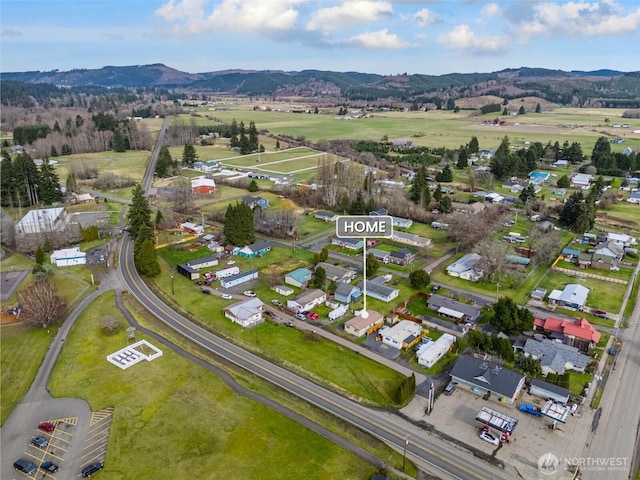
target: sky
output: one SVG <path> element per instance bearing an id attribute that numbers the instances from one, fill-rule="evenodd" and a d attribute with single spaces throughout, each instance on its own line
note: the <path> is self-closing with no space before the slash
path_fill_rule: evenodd
<path id="1" fill-rule="evenodd" d="M 363 72 L 390 75 L 405 73 L 435 75 L 450 73 L 488 72 L 524 66 L 566 70 L 614 69 L 624 71 L 640 71 L 640 0 L 516 0 L 481 1 L 476 0 L 84 0 L 3 0 L 0 4 L 0 72 L 62 70 L 159 63 L 187 72 L 194 73 L 232 69 L 297 71 L 308 69 Z"/>

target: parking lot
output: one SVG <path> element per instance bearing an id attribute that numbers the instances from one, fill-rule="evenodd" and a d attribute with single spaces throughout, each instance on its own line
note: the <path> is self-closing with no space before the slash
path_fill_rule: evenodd
<path id="1" fill-rule="evenodd" d="M 547 453 L 553 453 L 559 457 L 571 457 L 575 450 L 580 452 L 584 444 L 584 437 L 590 430 L 592 415 L 590 409 L 583 407 L 579 408 L 575 415 L 570 417 L 566 424 L 559 424 L 554 431 L 549 428 L 552 422 L 550 418 L 533 416 L 519 411 L 517 407 L 518 403 L 529 403 L 540 406 L 544 403 L 543 399 L 525 393 L 512 405 L 500 404 L 490 401 L 485 401 L 482 397 L 457 387 L 451 395 L 440 394 L 436 399 L 430 416 L 425 413 L 427 406 L 426 389 L 418 389 L 423 394 L 417 396 L 402 412 L 414 420 L 424 422 L 433 427 L 434 431 L 424 435 L 433 434 L 451 443 L 454 447 L 474 452 L 486 453 L 488 459 L 492 457 L 515 467 L 525 480 L 540 478 L 537 466 L 538 458 Z M 480 423 L 474 419 L 484 405 L 519 420 L 509 443 L 496 446 L 481 439 L 479 433 Z M 548 476 L 543 478 L 559 479 L 564 478 L 559 472 L 557 476 Z M 586 415 L 579 415 L 583 410 Z"/>
<path id="2" fill-rule="evenodd" d="M 84 400 L 70 398 L 44 400 L 18 404 L 1 429 L 2 436 L 0 478 L 13 480 L 32 479 L 72 480 L 81 477 L 81 469 L 86 465 L 95 461 L 104 460 L 112 416 L 112 409 L 92 413 Z M 24 459 L 36 466 L 37 470 L 34 474 L 28 475 L 13 468 L 13 463 L 20 458 Z M 48 472 L 39 467 L 46 462 L 50 462 Z"/>

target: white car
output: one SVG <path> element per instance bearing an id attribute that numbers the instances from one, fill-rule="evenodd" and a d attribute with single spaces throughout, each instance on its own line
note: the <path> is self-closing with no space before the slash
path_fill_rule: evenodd
<path id="1" fill-rule="evenodd" d="M 255 292 L 251 291 L 244 291 L 243 294 L 244 295 L 248 297 L 255 297 L 258 295 Z"/>
<path id="2" fill-rule="evenodd" d="M 233 296 L 229 294 L 224 293 L 222 294 L 221 295 L 222 299 L 229 300 L 233 299 Z"/>
<path id="3" fill-rule="evenodd" d="M 232 260 L 231 260 L 227 262 L 227 265 L 234 265 L 236 262 Z"/>
<path id="4" fill-rule="evenodd" d="M 482 431 L 480 434 L 480 438 L 484 440 L 497 446 L 498 446 L 500 442 L 499 438 L 486 431 Z"/>

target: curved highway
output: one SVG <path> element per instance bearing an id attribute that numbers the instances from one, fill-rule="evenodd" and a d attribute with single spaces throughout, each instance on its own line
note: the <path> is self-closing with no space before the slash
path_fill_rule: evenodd
<path id="1" fill-rule="evenodd" d="M 352 424 L 382 440 L 400 451 L 404 449 L 406 437 L 411 438 L 407 448 L 407 457 L 423 469 L 435 473 L 442 478 L 461 479 L 512 479 L 516 473 L 509 468 L 505 471 L 450 445 L 444 445 L 437 439 L 415 425 L 392 413 L 365 407 L 347 399 L 289 371 L 271 363 L 205 330 L 174 311 L 152 292 L 137 274 L 133 262 L 133 241 L 126 235 L 122 241 L 119 273 L 133 296 L 161 321 L 180 334 L 209 351 L 276 385 L 310 403 Z"/>

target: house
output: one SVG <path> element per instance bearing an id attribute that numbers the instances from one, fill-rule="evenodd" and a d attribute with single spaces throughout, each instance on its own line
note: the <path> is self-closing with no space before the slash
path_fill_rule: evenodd
<path id="1" fill-rule="evenodd" d="M 180 225 L 180 226 L 182 230 L 192 234 L 201 235 L 204 233 L 204 226 L 196 224 L 189 222 L 185 222 Z"/>
<path id="2" fill-rule="evenodd" d="M 456 202 L 452 202 L 452 207 L 453 211 L 471 215 L 476 214 L 480 212 L 485 209 L 485 205 L 480 202 L 469 203 L 471 204 Z"/>
<path id="3" fill-rule="evenodd" d="M 524 355 L 540 360 L 542 371 L 545 376 L 550 373 L 557 374 L 562 374 L 567 370 L 572 370 L 583 374 L 589 362 L 589 357 L 579 352 L 577 348 L 555 341 L 547 339 L 540 341 L 533 339 L 527 339 L 524 346 Z"/>
<path id="4" fill-rule="evenodd" d="M 507 404 L 513 404 L 524 385 L 526 377 L 516 372 L 498 365 L 493 365 L 489 362 L 469 355 L 463 355 L 457 361 L 450 373 L 452 381 L 458 384 L 458 388 L 466 388 L 476 394 L 485 395 L 489 398 Z"/>
<path id="5" fill-rule="evenodd" d="M 554 162 L 550 164 L 555 167 L 567 166 L 569 165 L 569 161 L 565 159 L 559 159 Z"/>
<path id="6" fill-rule="evenodd" d="M 415 253 L 409 249 L 405 247 L 405 248 L 391 252 L 388 259 L 388 263 L 397 265 L 404 266 L 408 265 L 414 262 L 416 257 Z"/>
<path id="7" fill-rule="evenodd" d="M 387 303 L 399 296 L 399 290 L 385 285 L 386 281 L 384 277 L 378 277 L 371 280 L 366 280 L 366 286 L 364 280 L 360 281 L 357 286 L 358 286 L 359 290 L 369 297 L 381 300 Z"/>
<path id="8" fill-rule="evenodd" d="M 367 255 L 373 255 L 376 260 L 384 264 L 388 264 L 389 262 L 390 252 L 373 248 L 369 249 L 367 249 Z"/>
<path id="9" fill-rule="evenodd" d="M 536 228 L 544 232 L 548 232 L 554 228 L 554 224 L 547 220 L 544 220 L 537 225 Z"/>
<path id="10" fill-rule="evenodd" d="M 496 204 L 500 203 L 504 200 L 503 196 L 497 193 L 488 193 L 484 198 L 487 202 Z"/>
<path id="11" fill-rule="evenodd" d="M 255 197 L 248 195 L 242 198 L 243 203 L 247 204 L 252 210 L 256 207 L 260 207 L 261 209 L 265 209 L 269 207 L 269 203 L 268 200 L 262 197 Z"/>
<path id="12" fill-rule="evenodd" d="M 319 267 L 324 268 L 327 280 L 331 281 L 337 284 L 342 282 L 347 283 L 351 282 L 357 275 L 357 272 L 353 270 L 341 267 L 341 266 L 330 264 L 326 262 L 319 262 L 316 266 L 317 269 Z"/>
<path id="13" fill-rule="evenodd" d="M 637 240 L 632 236 L 625 234 L 620 234 L 612 232 L 608 232 L 606 237 L 608 241 L 613 242 L 618 245 L 622 247 L 628 247 L 637 244 Z"/>
<path id="14" fill-rule="evenodd" d="M 216 188 L 214 180 L 209 178 L 201 177 L 198 177 L 191 179 L 191 189 L 194 194 L 210 194 L 215 193 Z"/>
<path id="15" fill-rule="evenodd" d="M 315 218 L 323 221 L 333 223 L 337 221 L 338 215 L 332 212 L 321 211 L 317 211 L 314 215 Z"/>
<path id="16" fill-rule="evenodd" d="M 87 203 L 95 200 L 93 196 L 91 194 L 87 193 L 83 194 L 79 194 L 73 191 L 70 195 L 70 200 L 71 202 L 76 204 L 83 203 Z"/>
<path id="17" fill-rule="evenodd" d="M 377 331 L 383 326 L 384 318 L 382 314 L 372 310 L 368 310 L 368 316 L 365 318 L 359 315 L 351 319 L 344 324 L 344 329 L 346 333 L 353 335 L 359 338 Z"/>
<path id="18" fill-rule="evenodd" d="M 431 223 L 431 227 L 435 229 L 444 230 L 448 229 L 450 224 L 434 221 Z"/>
<path id="19" fill-rule="evenodd" d="M 581 189 L 584 190 L 589 189 L 590 183 L 593 179 L 592 175 L 586 174 L 576 174 L 571 178 L 570 185 L 571 188 Z"/>
<path id="20" fill-rule="evenodd" d="M 232 245 L 226 245 L 224 248 L 224 252 L 233 256 L 238 255 L 241 249 L 242 248 Z"/>
<path id="21" fill-rule="evenodd" d="M 199 270 L 199 269 L 212 267 L 218 265 L 219 258 L 217 255 L 213 255 L 187 261 L 186 264 L 190 267 L 195 270 Z"/>
<path id="22" fill-rule="evenodd" d="M 358 299 L 362 295 L 358 288 L 348 283 L 342 282 L 337 284 L 337 287 L 334 293 L 335 300 L 343 303 L 348 304 Z"/>
<path id="23" fill-rule="evenodd" d="M 332 238 L 332 244 L 338 246 L 338 247 L 356 251 L 361 250 L 364 246 L 364 240 L 357 238 L 344 238 L 336 236 Z"/>
<path id="24" fill-rule="evenodd" d="M 219 244 L 218 242 L 214 241 L 211 242 L 207 244 L 207 248 L 208 250 L 216 253 L 220 253 L 224 251 L 224 247 Z"/>
<path id="25" fill-rule="evenodd" d="M 191 267 L 185 264 L 178 264 L 176 268 L 177 273 L 178 273 L 184 276 L 190 280 L 197 280 L 200 276 L 199 272 Z"/>
<path id="26" fill-rule="evenodd" d="M 537 288 L 530 293 L 530 298 L 533 300 L 540 301 L 544 301 L 545 298 L 547 294 L 547 290 L 542 288 Z"/>
<path id="27" fill-rule="evenodd" d="M 587 288 L 579 284 L 569 284 L 562 290 L 552 290 L 548 298 L 550 303 L 552 303 L 561 306 L 577 309 L 583 308 L 586 302 L 590 290 Z"/>
<path id="28" fill-rule="evenodd" d="M 446 317 L 454 319 L 459 322 L 465 322 L 476 323 L 481 315 L 481 310 L 472 306 L 441 295 L 433 294 L 427 300 L 427 306 L 431 309 Z"/>
<path id="29" fill-rule="evenodd" d="M 478 157 L 481 159 L 490 159 L 494 156 L 495 152 L 495 150 L 491 149 L 483 149 L 478 152 Z"/>
<path id="30" fill-rule="evenodd" d="M 270 251 L 271 247 L 269 241 L 261 241 L 250 245 L 246 246 L 239 251 L 240 255 L 246 258 L 251 258 L 260 257 L 264 255 Z"/>
<path id="31" fill-rule="evenodd" d="M 531 380 L 529 392 L 532 395 L 545 399 L 551 399 L 562 405 L 566 405 L 569 400 L 570 391 L 567 389 L 545 381 L 540 379 L 535 378 Z"/>
<path id="32" fill-rule="evenodd" d="M 431 341 L 421 346 L 417 353 L 417 360 L 419 365 L 426 368 L 431 368 L 449 351 L 457 339 L 452 335 L 446 333 L 439 337 L 435 342 Z"/>
<path id="33" fill-rule="evenodd" d="M 224 309 L 224 315 L 235 323 L 247 328 L 252 327 L 264 322 L 263 310 L 264 304 L 259 298 L 253 298 L 235 303 L 229 306 Z"/>
<path id="34" fill-rule="evenodd" d="M 221 287 L 226 288 L 230 288 L 244 283 L 249 282 L 258 278 L 258 274 L 257 270 L 251 270 L 246 272 L 237 274 L 221 279 Z"/>
<path id="35" fill-rule="evenodd" d="M 220 166 L 218 162 L 212 161 L 208 161 L 203 163 L 199 162 L 201 164 L 199 169 L 204 172 L 212 172 L 220 169 Z M 215 189 L 215 184 L 214 187 Z"/>
<path id="36" fill-rule="evenodd" d="M 324 303 L 327 298 L 326 293 L 319 289 L 312 289 L 297 296 L 293 299 L 287 301 L 287 307 L 296 311 L 300 312 L 313 309 L 315 307 Z"/>
<path id="37" fill-rule="evenodd" d="M 476 269 L 475 266 L 482 257 L 476 253 L 470 253 L 451 264 L 446 268 L 447 272 L 450 276 L 472 281 L 477 281 L 481 278 L 483 274 L 482 270 Z"/>
<path id="38" fill-rule="evenodd" d="M 50 257 L 51 263 L 56 265 L 58 267 L 63 267 L 77 265 L 86 265 L 86 252 L 81 252 L 79 247 L 75 247 L 73 248 L 54 250 Z"/>
<path id="39" fill-rule="evenodd" d="M 16 235 L 29 234 L 43 234 L 53 232 L 58 232 L 62 231 L 67 227 L 68 219 L 65 208 L 59 207 L 57 208 L 37 209 L 31 210 L 25 214 L 21 220 L 16 223 L 15 228 Z"/>
<path id="40" fill-rule="evenodd" d="M 629 197 L 627 198 L 627 202 L 636 204 L 640 204 L 640 191 L 635 191 L 631 192 Z"/>
<path id="41" fill-rule="evenodd" d="M 425 248 L 431 246 L 431 240 L 427 238 L 418 235 L 394 230 L 392 233 L 392 240 L 398 243 L 414 246 L 421 248 Z"/>
<path id="42" fill-rule="evenodd" d="M 550 174 L 546 172 L 534 171 L 532 171 L 529 175 L 529 181 L 535 185 L 538 185 L 547 181 L 549 180 Z"/>
<path id="43" fill-rule="evenodd" d="M 553 340 L 560 340 L 570 346 L 575 347 L 584 352 L 594 347 L 600 341 L 601 333 L 597 330 L 585 319 L 567 320 L 563 320 L 547 317 L 546 319 L 534 318 L 534 330 L 541 331 L 549 338 Z"/>
<path id="44" fill-rule="evenodd" d="M 622 260 L 624 253 L 624 247 L 619 245 L 612 241 L 608 241 L 606 242 L 602 242 L 597 245 L 594 250 L 594 254 L 605 255 L 614 258 L 618 260 Z"/>
<path id="45" fill-rule="evenodd" d="M 275 287 L 274 288 L 275 292 L 279 294 L 284 296 L 288 296 L 294 293 L 293 289 L 287 286 L 283 285 L 279 285 Z"/>
<path id="46" fill-rule="evenodd" d="M 369 211 L 369 216 L 385 216 L 389 215 L 389 214 L 388 210 L 384 208 L 380 208 L 380 209 L 370 212 Z"/>
<path id="47" fill-rule="evenodd" d="M 296 287 L 302 288 L 306 288 L 313 275 L 312 271 L 306 268 L 299 268 L 295 270 L 290 272 L 285 275 L 284 280 L 285 284 L 292 285 Z"/>
<path id="48" fill-rule="evenodd" d="M 215 276 L 216 280 L 219 280 L 223 278 L 227 278 L 240 273 L 240 270 L 238 266 L 232 266 L 215 272 Z"/>
<path id="49" fill-rule="evenodd" d="M 422 336 L 422 327 L 420 324 L 407 320 L 403 320 L 392 327 L 381 330 L 380 333 L 383 343 L 399 350 L 411 348 L 421 340 Z"/>
<path id="50" fill-rule="evenodd" d="M 409 229 L 413 224 L 413 220 L 400 217 L 392 216 L 392 223 L 394 227 Z"/>
<path id="51" fill-rule="evenodd" d="M 578 258 L 582 252 L 580 250 L 568 248 L 564 248 L 561 252 L 564 261 L 572 262 Z"/>

